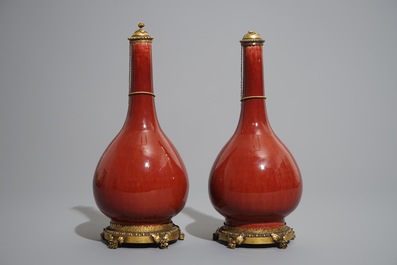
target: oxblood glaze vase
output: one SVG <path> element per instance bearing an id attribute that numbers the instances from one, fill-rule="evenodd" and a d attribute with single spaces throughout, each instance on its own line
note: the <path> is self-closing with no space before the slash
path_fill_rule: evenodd
<path id="1" fill-rule="evenodd" d="M 183 161 L 173 145 L 160 128 L 156 115 L 152 79 L 152 38 L 141 28 L 145 25 L 141 22 L 138 29 L 130 38 L 130 80 L 129 103 L 127 115 L 124 125 L 121 130 L 106 149 L 99 162 L 95 171 L 93 183 L 93 189 L 95 200 L 99 209 L 111 220 L 110 226 L 106 227 L 101 235 L 108 244 L 108 248 L 116 248 L 126 243 L 135 244 L 147 244 L 167 248 L 168 244 L 184 237 L 178 226 L 173 224 L 171 218 L 178 214 L 183 208 L 187 199 L 188 191 L 188 182 L 187 173 Z"/>
<path id="2" fill-rule="evenodd" d="M 225 217 L 225 224 L 214 233 L 214 239 L 227 243 L 230 249 L 240 245 L 274 245 L 285 249 L 290 240 L 295 238 L 295 234 L 291 227 L 286 226 L 285 217 L 297 207 L 302 193 L 302 183 L 300 171 L 291 153 L 275 134 L 270 126 L 266 111 L 264 88 L 262 48 L 263 42 L 259 35 L 250 31 L 241 39 L 242 51 L 242 64 L 243 77 L 242 84 L 241 113 L 236 131 L 221 151 L 215 161 L 211 170 L 209 181 L 209 195 L 214 208 Z"/>

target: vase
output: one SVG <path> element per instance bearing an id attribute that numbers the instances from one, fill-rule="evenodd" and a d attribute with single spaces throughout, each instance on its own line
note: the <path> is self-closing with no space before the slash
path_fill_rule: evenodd
<path id="1" fill-rule="evenodd" d="M 170 243 L 183 239 L 184 235 L 178 226 L 173 223 L 171 218 L 178 214 L 183 208 L 187 199 L 188 191 L 188 177 L 183 161 L 174 146 L 161 129 L 156 114 L 152 77 L 152 37 L 143 29 L 144 23 L 138 23 L 139 29 L 129 38 L 130 46 L 130 77 L 128 110 L 123 127 L 104 152 L 96 168 L 93 181 L 93 192 L 96 203 L 101 212 L 111 219 L 109 226 L 105 228 L 101 234 L 103 240 L 107 243 L 109 248 L 115 248 L 126 245 L 134 245 L 155 246 L 161 248 L 167 248 Z"/>
<path id="2" fill-rule="evenodd" d="M 264 40 L 257 33 L 250 31 L 241 39 L 242 59 L 242 82 L 241 111 L 239 121 L 235 132 L 220 152 L 215 161 L 211 170 L 209 180 L 209 194 L 212 205 L 225 219 L 224 225 L 216 230 L 213 239 L 226 244 L 230 249 L 239 246 L 277 246 L 285 249 L 290 241 L 295 238 L 295 232 L 285 222 L 285 217 L 298 206 L 302 192 L 302 183 L 300 171 L 295 160 L 289 151 L 272 130 L 267 115 L 264 88 L 263 61 L 262 51 Z"/>

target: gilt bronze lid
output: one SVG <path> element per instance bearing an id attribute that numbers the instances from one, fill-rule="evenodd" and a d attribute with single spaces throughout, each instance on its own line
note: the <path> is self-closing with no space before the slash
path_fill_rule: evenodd
<path id="1" fill-rule="evenodd" d="M 244 46 L 262 46 L 265 41 L 260 37 L 260 35 L 252 31 L 248 31 L 248 33 L 244 35 L 242 40 L 240 40 L 241 45 Z"/>
<path id="2" fill-rule="evenodd" d="M 138 25 L 139 29 L 135 31 L 133 35 L 128 38 L 130 41 L 131 42 L 152 42 L 153 38 L 153 37 L 148 34 L 143 28 L 145 26 L 144 23 L 139 23 Z"/>

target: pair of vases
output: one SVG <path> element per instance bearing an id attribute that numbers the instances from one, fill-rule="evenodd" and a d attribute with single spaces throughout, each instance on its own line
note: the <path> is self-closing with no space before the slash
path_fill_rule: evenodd
<path id="1" fill-rule="evenodd" d="M 181 211 L 185 205 L 188 193 L 188 179 L 186 170 L 182 160 L 176 149 L 160 128 L 156 115 L 152 82 L 152 38 L 143 28 L 144 24 L 140 23 L 139 28 L 130 38 L 130 78 L 129 105 L 126 120 L 121 130 L 107 148 L 101 158 L 96 168 L 93 183 L 94 196 L 99 209 L 111 219 L 110 225 L 104 229 L 101 235 L 111 249 L 128 244 L 147 244 L 166 249 L 171 242 L 184 239 L 184 235 L 171 219 Z M 302 193 L 302 184 L 300 172 L 294 158 L 272 130 L 268 121 L 265 103 L 262 52 L 263 39 L 256 33 L 249 31 L 240 42 L 242 46 L 242 75 L 241 115 L 236 131 L 218 155 L 211 170 L 209 181 L 209 195 L 214 208 L 225 217 L 225 224 L 213 233 L 214 240 L 224 243 L 230 248 L 247 245 L 287 247 L 288 242 L 295 238 L 295 232 L 285 224 L 285 217 L 297 207 Z"/>

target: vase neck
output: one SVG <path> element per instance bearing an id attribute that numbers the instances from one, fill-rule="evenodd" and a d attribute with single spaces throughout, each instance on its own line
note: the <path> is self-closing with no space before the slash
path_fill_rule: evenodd
<path id="1" fill-rule="evenodd" d="M 264 86 L 263 65 L 262 46 L 256 45 L 258 46 L 242 46 L 242 81 L 241 104 L 241 111 L 238 129 L 246 131 L 256 130 L 259 128 L 266 128 L 270 127 L 267 116 L 265 100 Z"/>
<path id="2" fill-rule="evenodd" d="M 152 72 L 152 46 L 151 42 L 136 42 L 130 41 L 130 71 L 129 104 L 125 126 L 132 126 L 137 129 L 153 129 L 158 126 L 157 116 L 156 114 L 153 89 Z"/>

